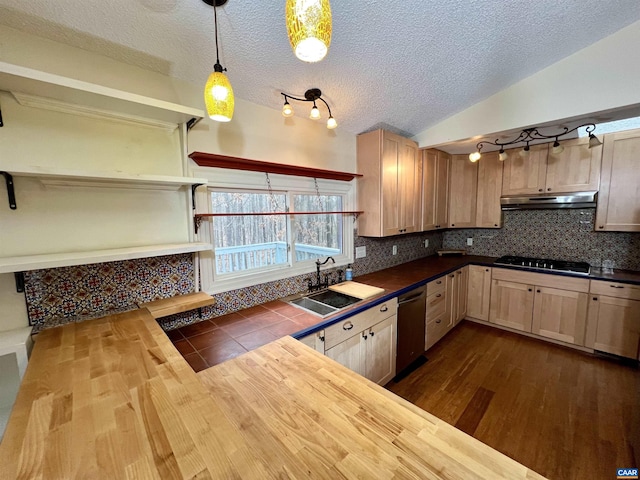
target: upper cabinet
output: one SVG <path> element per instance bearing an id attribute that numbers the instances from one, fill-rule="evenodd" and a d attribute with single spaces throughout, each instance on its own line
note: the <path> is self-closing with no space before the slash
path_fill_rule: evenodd
<path id="1" fill-rule="evenodd" d="M 600 181 L 600 169 L 602 153 L 602 145 L 589 149 L 587 137 L 561 142 L 564 149 L 561 153 L 553 154 L 548 144 L 532 146 L 527 156 L 520 156 L 521 149 L 510 149 L 508 158 L 505 162 L 502 195 L 536 194 L 547 193 L 563 193 L 598 190 Z"/>
<path id="2" fill-rule="evenodd" d="M 500 202 L 502 187 L 504 162 L 499 160 L 497 152 L 491 152 L 483 155 L 478 164 L 477 196 L 475 226 L 482 228 L 499 228 L 502 224 L 502 212 Z"/>
<path id="3" fill-rule="evenodd" d="M 422 150 L 421 174 L 422 178 L 422 204 L 421 231 L 425 231 L 448 227 L 448 189 L 449 167 L 451 159 L 451 155 L 441 151 L 433 149 Z"/>
<path id="4" fill-rule="evenodd" d="M 476 196 L 478 181 L 478 163 L 470 162 L 467 155 L 453 155 L 451 159 L 449 189 L 449 227 L 462 228 L 475 227 L 476 219 Z"/>
<path id="5" fill-rule="evenodd" d="M 358 208 L 365 211 L 358 220 L 358 234 L 362 236 L 381 237 L 415 232 L 419 230 L 421 213 L 420 209 L 421 175 L 419 175 L 418 147 L 416 143 L 399 135 L 383 130 L 378 130 L 357 136 L 357 169 L 364 174 L 358 181 Z"/>
<path id="6" fill-rule="evenodd" d="M 638 158 L 640 158 L 640 130 L 632 130 L 604 135 L 604 148 L 602 158 L 602 176 L 596 214 L 595 231 L 640 231 L 640 168 L 638 168 Z"/>

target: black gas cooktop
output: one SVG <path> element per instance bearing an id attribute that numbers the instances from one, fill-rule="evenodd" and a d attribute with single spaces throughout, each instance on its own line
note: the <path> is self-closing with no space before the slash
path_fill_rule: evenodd
<path id="1" fill-rule="evenodd" d="M 586 262 L 572 262 L 559 260 L 512 256 L 503 256 L 495 261 L 495 265 L 505 265 L 530 269 L 551 271 L 577 274 L 584 275 L 589 275 L 590 271 L 590 265 Z"/>

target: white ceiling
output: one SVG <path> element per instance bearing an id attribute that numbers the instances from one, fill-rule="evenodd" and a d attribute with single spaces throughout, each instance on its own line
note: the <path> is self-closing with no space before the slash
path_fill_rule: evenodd
<path id="1" fill-rule="evenodd" d="M 333 39 L 327 58 L 317 64 L 305 64 L 295 58 L 289 45 L 284 22 L 284 0 L 269 1 L 231 0 L 218 10 L 221 40 L 221 57 L 237 97 L 275 109 L 282 108 L 281 91 L 300 96 L 310 87 L 320 87 L 342 129 L 355 134 L 382 126 L 412 136 L 532 74 L 640 19 L 639 0 L 539 0 L 535 2 L 528 0 L 333 0 Z M 203 86 L 215 60 L 213 9 L 200 0 L 0 0 L 0 23 L 188 81 Z M 297 114 L 306 114 L 307 106 L 299 105 Z"/>

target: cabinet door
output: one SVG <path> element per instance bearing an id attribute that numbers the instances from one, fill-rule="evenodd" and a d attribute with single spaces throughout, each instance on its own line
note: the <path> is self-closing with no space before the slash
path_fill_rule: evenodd
<path id="1" fill-rule="evenodd" d="M 602 152 L 602 146 L 589 148 L 589 138 L 580 138 L 562 142 L 564 149 L 561 153 L 555 154 L 549 149 L 547 162 L 546 179 L 546 192 L 557 192 L 561 193 L 570 192 L 597 191 L 599 187 Z"/>
<path id="2" fill-rule="evenodd" d="M 437 166 L 438 152 L 432 149 L 422 150 L 422 166 L 421 170 L 422 186 L 422 194 L 421 201 L 422 205 L 421 224 L 421 231 L 435 230 L 436 226 L 437 198 L 438 187 L 437 180 Z"/>
<path id="3" fill-rule="evenodd" d="M 325 339 L 325 335 L 324 330 L 311 334 L 299 339 L 299 341 L 313 349 L 321 353 L 325 354 L 325 345 L 324 341 Z"/>
<path id="4" fill-rule="evenodd" d="M 587 316 L 588 294 L 545 287 L 536 287 L 534 302 L 534 309 L 532 325 L 532 333 L 577 345 L 584 345 L 585 329 Z"/>
<path id="5" fill-rule="evenodd" d="M 351 370 L 361 375 L 365 376 L 365 361 L 364 342 L 362 334 L 352 336 L 352 337 L 326 350 L 325 355 Z"/>
<path id="6" fill-rule="evenodd" d="M 477 199 L 475 227 L 498 228 L 502 225 L 502 212 L 500 202 L 500 198 L 502 194 L 503 167 L 503 163 L 499 160 L 497 152 L 492 152 L 483 155 L 478 164 Z"/>
<path id="7" fill-rule="evenodd" d="M 403 143 L 401 148 L 398 168 L 400 189 L 399 193 L 400 211 L 400 227 L 401 233 L 409 233 L 418 232 L 420 225 L 421 208 L 420 196 L 421 180 L 419 174 L 419 152 L 417 143 L 407 139 L 403 139 Z"/>
<path id="8" fill-rule="evenodd" d="M 458 300 L 456 317 L 454 321 L 454 325 L 460 322 L 467 314 L 468 279 L 468 267 L 464 266 L 461 270 L 456 271 L 455 286 L 457 293 Z"/>
<path id="9" fill-rule="evenodd" d="M 478 164 L 470 162 L 467 155 L 452 155 L 450 166 L 449 197 L 449 227 L 462 228 L 474 227 L 476 219 L 476 200 L 477 184 Z"/>
<path id="10" fill-rule="evenodd" d="M 467 316 L 473 318 L 489 321 L 489 306 L 491 287 L 491 268 L 474 265 L 469 265 L 469 273 L 467 303 Z"/>
<path id="11" fill-rule="evenodd" d="M 382 181 L 382 232 L 384 236 L 396 235 L 400 233 L 402 228 L 401 221 L 401 211 L 399 174 L 400 160 L 403 150 L 403 138 L 399 136 L 384 131 L 382 141 L 382 163 L 381 167 Z"/>
<path id="12" fill-rule="evenodd" d="M 435 218 L 436 228 L 446 228 L 448 225 L 449 206 L 448 201 L 449 195 L 448 191 L 449 187 L 449 177 L 450 171 L 451 155 L 444 152 L 438 151 L 437 157 L 436 180 L 436 216 Z"/>
<path id="13" fill-rule="evenodd" d="M 602 174 L 595 221 L 596 231 L 640 231 L 640 182 L 640 169 L 638 163 L 640 156 L 640 130 L 633 130 L 605 135 L 602 162 Z"/>
<path id="14" fill-rule="evenodd" d="M 386 319 L 370 328 L 364 332 L 365 360 L 365 377 L 378 384 L 383 385 L 389 382 L 396 375 L 396 316 Z"/>
<path id="15" fill-rule="evenodd" d="M 521 148 L 507 150 L 508 158 L 504 161 L 504 165 L 502 195 L 535 194 L 544 192 L 546 181 L 547 145 L 539 145 L 531 146 L 528 155 L 520 156 Z"/>
<path id="16" fill-rule="evenodd" d="M 611 297 L 601 295 L 591 296 L 589 308 L 587 332 L 585 346 L 601 351 L 633 359 L 640 359 L 640 301 Z"/>
<path id="17" fill-rule="evenodd" d="M 532 285 L 492 279 L 489 321 L 496 324 L 527 332 L 531 332 L 532 324 L 534 293 Z"/>

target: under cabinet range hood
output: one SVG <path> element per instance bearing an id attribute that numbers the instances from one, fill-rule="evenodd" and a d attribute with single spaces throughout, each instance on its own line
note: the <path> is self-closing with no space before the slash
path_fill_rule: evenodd
<path id="1" fill-rule="evenodd" d="M 575 208 L 596 208 L 597 192 L 591 191 L 589 192 L 559 193 L 551 195 L 507 196 L 501 197 L 501 210 L 546 209 Z"/>

